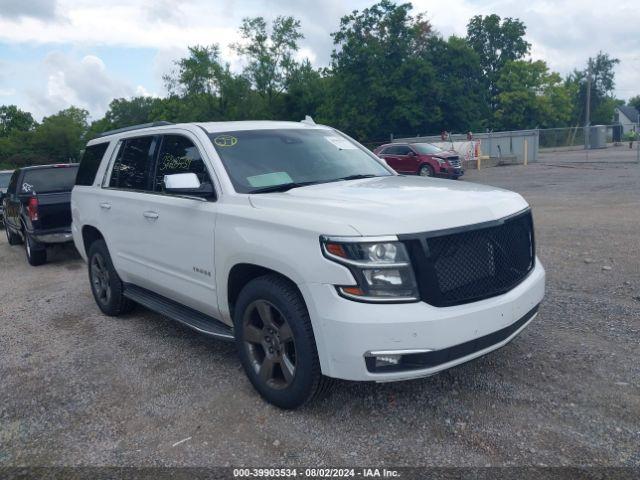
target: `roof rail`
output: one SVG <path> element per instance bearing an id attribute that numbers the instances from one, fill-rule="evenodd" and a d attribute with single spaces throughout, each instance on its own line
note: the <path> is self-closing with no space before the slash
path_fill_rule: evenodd
<path id="1" fill-rule="evenodd" d="M 112 130 L 103 132 L 95 136 L 99 138 L 115 134 L 146 128 L 150 127 L 154 127 L 168 125 L 172 125 L 174 122 L 162 121 L 157 121 L 148 123 L 135 125 Z"/>

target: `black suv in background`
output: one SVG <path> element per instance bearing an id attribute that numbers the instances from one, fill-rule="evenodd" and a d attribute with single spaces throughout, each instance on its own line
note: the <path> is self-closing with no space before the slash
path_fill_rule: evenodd
<path id="1" fill-rule="evenodd" d="M 4 225 L 4 218 L 2 202 L 3 197 L 6 193 L 9 182 L 13 172 L 13 170 L 6 170 L 4 171 L 0 171 L 0 227 Z"/>
<path id="2" fill-rule="evenodd" d="M 70 199 L 79 164 L 54 164 L 20 168 L 14 171 L 10 180 L 7 191 L 2 200 L 4 210 L 6 235 L 10 245 L 24 244 L 28 262 L 35 267 L 46 262 L 46 249 L 47 245 L 72 241 Z"/>

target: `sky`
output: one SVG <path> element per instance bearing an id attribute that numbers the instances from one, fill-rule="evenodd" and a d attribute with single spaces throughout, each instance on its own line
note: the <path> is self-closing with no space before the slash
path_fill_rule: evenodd
<path id="1" fill-rule="evenodd" d="M 15 104 L 33 114 L 38 120 L 71 105 L 86 108 L 94 119 L 103 116 L 111 99 L 139 95 L 165 96 L 162 76 L 171 70 L 174 61 L 184 55 L 188 45 L 220 44 L 224 58 L 236 71 L 241 68 L 240 61 L 228 47 L 239 39 L 238 28 L 244 17 L 261 15 L 270 20 L 279 15 L 292 15 L 300 20 L 305 38 L 300 44 L 299 58 L 308 58 L 317 67 L 328 65 L 332 47 L 331 32 L 337 30 L 341 16 L 370 6 L 375 1 L 304 0 L 28 0 L 0 0 L 0 104 Z M 474 15 L 498 14 L 502 17 L 518 17 L 527 25 L 527 39 L 532 45 L 530 58 L 546 60 L 551 69 L 564 75 L 576 68 L 584 68 L 588 58 L 602 50 L 621 60 L 616 69 L 616 97 L 624 99 L 640 94 L 640 9 L 637 0 L 618 0 L 610 4 L 597 0 L 552 1 L 548 0 L 413 0 L 414 13 L 425 12 L 436 31 L 444 36 L 465 35 L 467 22 Z"/>

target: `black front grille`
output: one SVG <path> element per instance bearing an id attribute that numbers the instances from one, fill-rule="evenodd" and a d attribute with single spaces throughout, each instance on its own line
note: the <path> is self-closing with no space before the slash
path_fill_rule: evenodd
<path id="1" fill-rule="evenodd" d="M 494 222 L 415 236 L 405 239 L 409 245 L 423 301 L 438 307 L 459 305 L 503 294 L 522 282 L 535 265 L 535 247 L 531 214 L 528 210 L 523 213 Z"/>
<path id="2" fill-rule="evenodd" d="M 448 158 L 447 159 L 449 163 L 450 163 L 452 167 L 456 168 L 460 168 L 461 166 L 461 162 L 459 158 L 460 157 L 450 157 Z"/>

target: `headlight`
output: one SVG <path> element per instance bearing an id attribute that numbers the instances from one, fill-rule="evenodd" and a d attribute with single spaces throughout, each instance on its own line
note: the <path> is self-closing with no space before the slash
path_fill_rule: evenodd
<path id="1" fill-rule="evenodd" d="M 438 163 L 440 166 L 448 164 L 446 163 L 448 162 L 444 159 L 436 157 L 433 157 Z"/>
<path id="2" fill-rule="evenodd" d="M 321 241 L 323 253 L 328 259 L 347 266 L 351 271 L 357 282 L 357 286 L 337 286 L 338 290 L 341 295 L 351 299 L 370 302 L 404 302 L 417 301 L 419 297 L 413 271 L 407 251 L 404 244 L 395 240 L 389 241 L 374 238 L 366 239 L 355 237 L 322 237 Z"/>

